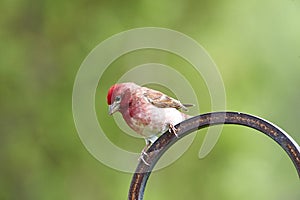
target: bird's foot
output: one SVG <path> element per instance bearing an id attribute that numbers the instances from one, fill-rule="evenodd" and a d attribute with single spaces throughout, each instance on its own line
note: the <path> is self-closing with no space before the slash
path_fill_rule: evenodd
<path id="1" fill-rule="evenodd" d="M 179 131 L 173 126 L 175 125 L 169 124 L 169 132 L 174 134 L 178 139 L 179 137 L 177 133 Z"/>
<path id="2" fill-rule="evenodd" d="M 148 140 L 146 145 L 142 151 L 140 155 L 139 161 L 140 160 L 142 160 L 147 166 L 151 166 L 150 165 L 146 160 L 144 156 L 146 156 L 147 159 L 149 156 L 146 152 L 149 147 L 151 146 L 151 142 L 149 141 Z"/>
<path id="3" fill-rule="evenodd" d="M 145 164 L 148 166 L 150 166 L 150 165 L 146 160 L 144 156 L 148 157 L 149 155 L 143 150 L 140 156 L 139 160 L 142 160 L 144 163 Z"/>

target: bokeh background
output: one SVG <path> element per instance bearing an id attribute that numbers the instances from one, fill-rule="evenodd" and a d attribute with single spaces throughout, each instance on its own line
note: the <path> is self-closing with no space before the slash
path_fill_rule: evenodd
<path id="1" fill-rule="evenodd" d="M 0 199 L 7 200 L 63 199 L 67 200 L 126 199 L 132 174 L 124 173 L 108 168 L 90 155 L 81 142 L 74 125 L 72 114 L 72 95 L 73 83 L 78 69 L 84 59 L 97 44 L 116 33 L 137 27 L 154 26 L 174 29 L 192 37 L 206 49 L 218 66 L 225 84 L 227 99 L 227 109 L 255 114 L 271 121 L 283 128 L 300 144 L 299 126 L 300 74 L 300 2 L 296 0 L 273 1 L 269 0 L 259 1 L 168 1 L 149 0 L 137 1 L 55 1 L 45 0 L 39 1 L 1 0 L 0 5 L 0 89 L 1 93 L 0 104 L 1 113 L 0 128 Z M 258 132 L 243 127 L 225 126 L 221 137 L 213 151 L 204 160 L 199 160 L 197 155 L 206 130 L 200 131 L 189 150 L 171 166 L 152 174 L 146 189 L 145 199 L 274 199 L 284 199 L 295 200 L 300 198 L 299 181 L 294 166 L 282 149 L 272 141 Z M 116 61 L 101 81 L 96 96 L 96 107 L 99 120 L 109 126 L 108 137 L 120 147 L 137 152 L 143 148 L 144 141 L 124 134 L 116 126 L 112 118 L 107 116 L 107 109 L 105 99 L 106 91 L 130 66 L 154 60 L 179 68 L 195 86 L 202 81 L 189 77 L 188 67 L 182 67 L 178 58 L 171 55 L 160 57 L 162 52 L 148 50 L 134 53 Z M 209 96 L 204 86 L 198 88 L 199 98 L 203 93 L 203 98 L 200 102 L 201 113 L 210 111 Z"/>

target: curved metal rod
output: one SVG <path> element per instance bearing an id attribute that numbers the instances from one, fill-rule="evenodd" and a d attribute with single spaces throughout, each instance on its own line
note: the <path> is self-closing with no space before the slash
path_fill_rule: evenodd
<path id="1" fill-rule="evenodd" d="M 187 135 L 192 132 L 210 126 L 218 125 L 223 124 L 233 124 L 245 126 L 255 129 L 263 133 L 272 139 L 276 142 L 283 148 L 290 158 L 294 164 L 300 179 L 300 148 L 298 144 L 285 132 L 275 125 L 263 119 L 247 114 L 236 112 L 213 112 L 200 115 L 194 117 L 184 121 L 174 127 L 178 130 L 177 134 L 178 138 L 172 133 L 167 132 L 164 134 L 147 149 L 146 154 L 147 152 L 146 162 L 150 164 L 148 166 L 142 161 L 139 162 L 136 170 L 133 176 L 130 187 L 128 198 L 130 200 L 142 200 L 146 184 L 152 170 L 159 159 L 166 151 L 166 150 L 181 138 Z"/>

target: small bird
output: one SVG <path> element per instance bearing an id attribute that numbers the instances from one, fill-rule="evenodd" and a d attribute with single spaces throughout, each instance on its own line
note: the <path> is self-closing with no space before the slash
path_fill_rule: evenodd
<path id="1" fill-rule="evenodd" d="M 158 138 L 158 136 L 168 130 L 176 135 L 177 130 L 173 126 L 191 117 L 188 115 L 179 111 L 180 110 L 187 111 L 187 107 L 194 106 L 191 104 L 183 104 L 179 101 L 161 92 L 145 87 L 143 87 L 131 82 L 119 83 L 112 86 L 110 88 L 107 95 L 107 102 L 109 106 L 109 114 L 111 115 L 116 112 L 120 112 L 129 127 L 146 140 L 146 146 L 143 152 Z"/>

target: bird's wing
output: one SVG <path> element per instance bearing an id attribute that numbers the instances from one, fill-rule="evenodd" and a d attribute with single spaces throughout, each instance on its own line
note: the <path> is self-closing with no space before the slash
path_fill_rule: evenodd
<path id="1" fill-rule="evenodd" d="M 154 90 L 150 89 L 146 89 L 143 94 L 149 102 L 157 107 L 162 108 L 174 108 L 179 109 L 188 110 L 187 107 L 190 107 L 194 105 L 190 104 L 183 104 L 179 101 L 173 98 L 168 96 L 161 92 Z"/>

